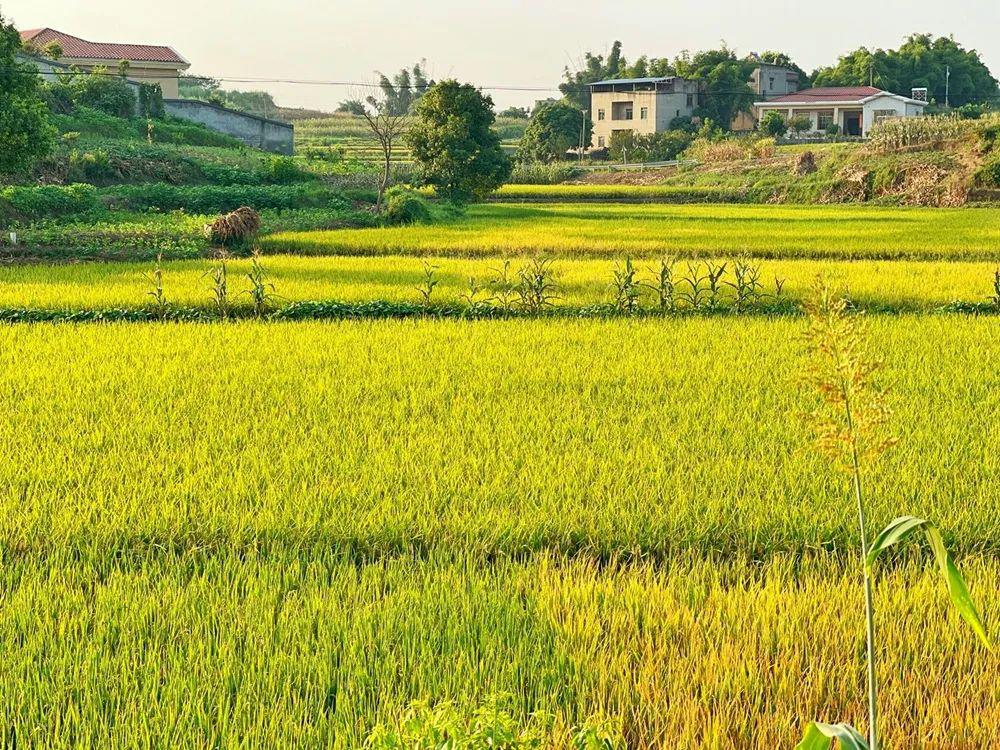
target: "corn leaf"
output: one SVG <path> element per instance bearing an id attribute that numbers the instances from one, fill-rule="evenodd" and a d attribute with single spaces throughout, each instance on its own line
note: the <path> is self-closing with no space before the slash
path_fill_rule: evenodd
<path id="1" fill-rule="evenodd" d="M 962 617 L 973 629 L 987 648 L 992 650 L 993 646 L 987 631 L 976 608 L 963 578 L 944 544 L 939 531 L 932 526 L 927 526 L 925 532 L 929 543 L 935 555 L 940 570 L 945 580 L 952 601 Z"/>
<path id="2" fill-rule="evenodd" d="M 913 532 L 922 529 L 933 552 L 940 571 L 944 579 L 951 599 L 961 616 L 972 628 L 988 649 L 992 650 L 993 646 L 988 634 L 961 574 L 944 544 L 940 532 L 932 522 L 911 516 L 905 516 L 894 519 L 873 541 L 866 559 L 869 571 L 879 555 L 888 548 L 907 539 Z"/>
<path id="3" fill-rule="evenodd" d="M 866 559 L 867 564 L 870 570 L 879 555 L 888 548 L 904 540 L 917 529 L 929 525 L 929 521 L 911 516 L 904 516 L 895 519 L 873 540 Z"/>
<path id="4" fill-rule="evenodd" d="M 807 728 L 804 739 L 796 746 L 795 750 L 830 750 L 835 740 L 839 741 L 840 747 L 846 750 L 869 750 L 869 746 L 863 737 L 851 726 L 845 723 L 840 723 L 832 725 L 819 722 L 812 722 Z"/>

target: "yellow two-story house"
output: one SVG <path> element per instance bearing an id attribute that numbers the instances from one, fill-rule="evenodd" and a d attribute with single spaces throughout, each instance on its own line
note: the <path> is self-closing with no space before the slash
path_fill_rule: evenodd
<path id="1" fill-rule="evenodd" d="M 674 76 L 664 77 L 606 80 L 590 84 L 593 131 L 592 147 L 601 149 L 609 146 L 612 135 L 616 132 L 631 131 L 637 134 L 649 134 L 668 130 L 672 121 L 678 118 L 691 118 L 700 101 L 701 82 Z"/>

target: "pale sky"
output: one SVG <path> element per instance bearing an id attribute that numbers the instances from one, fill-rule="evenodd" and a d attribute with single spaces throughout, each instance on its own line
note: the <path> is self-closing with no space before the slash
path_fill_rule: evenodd
<path id="1" fill-rule="evenodd" d="M 486 87 L 556 87 L 564 66 L 580 61 L 587 50 L 605 52 L 619 38 L 629 61 L 641 55 L 672 57 L 682 50 L 712 47 L 724 40 L 741 54 L 767 49 L 784 50 L 808 71 L 860 46 L 895 48 L 910 31 L 953 36 L 967 48 L 977 48 L 995 76 L 1000 76 L 1000 3 L 995 0 L 814 0 L 735 1 L 593 0 L 566 2 L 419 0 L 412 2 L 381 0 L 302 2 L 294 0 L 95 0 L 0 0 L 0 13 L 22 28 L 50 27 L 94 41 L 168 44 L 192 62 L 191 73 L 222 78 L 243 78 L 371 81 L 376 69 L 390 73 L 425 57 L 433 78 L 454 77 Z M 336 86 L 226 82 L 226 88 L 269 89 L 281 104 L 331 110 L 352 91 Z M 499 107 L 529 104 L 549 92 L 489 90 Z"/>

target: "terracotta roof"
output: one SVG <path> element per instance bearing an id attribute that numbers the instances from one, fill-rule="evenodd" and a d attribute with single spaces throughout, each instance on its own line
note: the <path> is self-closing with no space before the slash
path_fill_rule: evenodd
<path id="1" fill-rule="evenodd" d="M 805 103 L 810 104 L 828 102 L 855 102 L 860 103 L 867 98 L 881 94 L 889 93 L 877 88 L 869 86 L 859 86 L 857 87 L 821 87 L 806 89 L 793 93 L 767 100 L 767 104 L 780 103 Z"/>
<path id="2" fill-rule="evenodd" d="M 33 42 L 37 46 L 42 47 L 53 41 L 60 45 L 66 58 L 70 58 L 109 61 L 127 60 L 131 62 L 148 62 L 175 63 L 186 67 L 190 63 L 170 47 L 132 44 L 106 43 L 95 43 L 49 28 L 20 31 L 22 40 Z"/>

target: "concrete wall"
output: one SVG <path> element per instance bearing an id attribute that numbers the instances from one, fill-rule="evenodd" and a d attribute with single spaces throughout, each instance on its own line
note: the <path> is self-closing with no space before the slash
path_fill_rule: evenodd
<path id="1" fill-rule="evenodd" d="M 292 155 L 294 147 L 294 130 L 292 125 L 246 113 L 240 112 L 202 101 L 179 99 L 164 99 L 164 106 L 167 114 L 199 123 L 211 129 L 231 136 L 253 147 L 280 154 Z"/>

